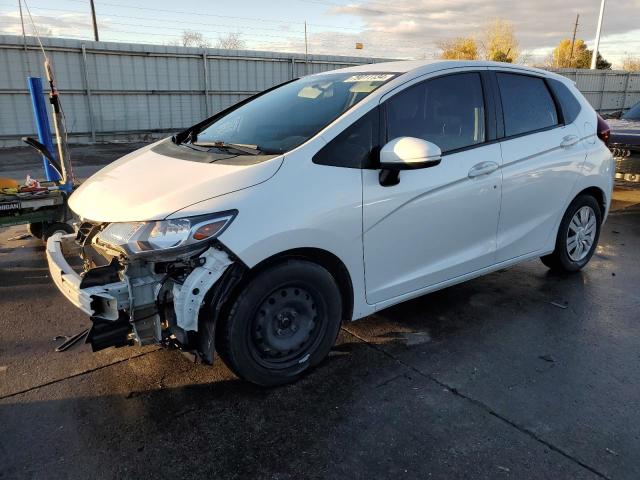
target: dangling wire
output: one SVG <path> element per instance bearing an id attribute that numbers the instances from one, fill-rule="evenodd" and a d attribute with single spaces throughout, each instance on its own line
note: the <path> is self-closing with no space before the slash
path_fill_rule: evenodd
<path id="1" fill-rule="evenodd" d="M 28 5 L 26 0 L 22 0 L 25 6 L 36 37 L 43 54 L 46 61 L 48 61 L 48 58 L 45 50 L 41 41 L 41 40 L 38 29 L 33 19 Z"/>
<path id="2" fill-rule="evenodd" d="M 64 149 L 67 159 L 65 165 L 68 169 L 68 173 L 65 168 L 66 176 L 72 179 L 74 178 L 72 164 L 70 158 L 70 154 L 68 146 L 68 133 L 66 125 L 66 115 L 59 100 L 57 88 L 53 74 L 51 63 L 47 55 L 40 36 L 37 26 L 32 17 L 27 1 L 23 0 L 31 24 L 45 60 L 44 63 L 46 75 L 49 81 L 51 90 L 50 95 L 53 105 L 55 97 L 54 110 L 56 106 L 60 111 L 61 126 L 63 131 L 64 136 L 58 140 L 64 145 Z M 64 159 L 60 159 L 61 163 Z"/>

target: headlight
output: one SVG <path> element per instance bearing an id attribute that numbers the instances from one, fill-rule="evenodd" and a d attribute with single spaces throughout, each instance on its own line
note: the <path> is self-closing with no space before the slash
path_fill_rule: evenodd
<path id="1" fill-rule="evenodd" d="M 179 250 L 188 249 L 192 246 L 197 247 L 202 241 L 214 239 L 221 234 L 236 216 L 237 211 L 228 211 L 211 215 L 147 222 L 111 223 L 94 238 L 95 243 L 114 248 L 128 254 L 141 254 L 169 250 Z"/>

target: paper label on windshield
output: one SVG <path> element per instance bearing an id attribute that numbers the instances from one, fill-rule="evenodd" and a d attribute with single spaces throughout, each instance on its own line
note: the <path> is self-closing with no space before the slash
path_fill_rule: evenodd
<path id="1" fill-rule="evenodd" d="M 360 74 L 358 75 L 354 75 L 342 81 L 345 83 L 366 82 L 382 82 L 386 81 L 394 76 L 394 74 Z"/>

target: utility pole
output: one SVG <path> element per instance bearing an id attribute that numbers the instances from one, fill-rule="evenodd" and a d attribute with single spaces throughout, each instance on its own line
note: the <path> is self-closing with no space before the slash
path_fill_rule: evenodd
<path id="1" fill-rule="evenodd" d="M 568 67 L 571 68 L 572 64 L 573 55 L 575 42 L 578 26 L 579 16 L 579 12 L 576 17 L 576 20 L 574 26 L 572 38 L 570 54 L 569 59 L 569 63 Z"/>
<path id="2" fill-rule="evenodd" d="M 601 4 L 598 23 L 596 35 L 595 43 L 592 56 L 590 69 L 596 69 L 597 65 L 597 58 L 600 40 L 601 30 L 603 19 L 605 4 L 605 0 L 601 0 Z"/>
<path id="3" fill-rule="evenodd" d="M 21 24 L 22 32 L 23 39 L 25 43 L 25 51 L 26 49 L 26 36 L 22 9 L 21 0 L 18 0 L 19 12 Z"/>
<path id="4" fill-rule="evenodd" d="M 94 33 L 94 37 L 95 41 L 99 41 L 99 37 L 95 10 L 94 0 L 90 0 L 90 4 L 92 16 L 92 20 Z"/>
<path id="5" fill-rule="evenodd" d="M 307 23 L 305 19 L 304 26 L 305 46 L 305 75 L 308 75 L 309 71 L 308 66 L 308 50 L 307 29 Z"/>

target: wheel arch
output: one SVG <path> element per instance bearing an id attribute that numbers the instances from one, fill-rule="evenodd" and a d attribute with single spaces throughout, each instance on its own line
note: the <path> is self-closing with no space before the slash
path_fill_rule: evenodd
<path id="1" fill-rule="evenodd" d="M 221 319 L 227 317 L 235 300 L 244 287 L 259 273 L 267 268 L 290 259 L 300 259 L 313 262 L 325 268 L 332 276 L 336 280 L 342 300 L 342 323 L 352 320 L 354 307 L 354 293 L 351 277 L 346 266 L 335 254 L 319 248 L 308 247 L 285 250 L 264 259 L 252 267 L 249 267 L 230 251 L 235 261 L 229 269 L 224 272 L 223 276 L 208 292 L 204 302 L 208 307 L 203 309 L 199 317 L 198 352 L 203 362 L 209 364 L 213 363 L 214 348 L 217 349 L 218 324 Z"/>
<path id="2" fill-rule="evenodd" d="M 301 259 L 313 262 L 325 268 L 333 277 L 338 285 L 343 303 L 342 310 L 343 321 L 352 319 L 354 304 L 354 294 L 352 281 L 348 269 L 339 257 L 329 251 L 318 248 L 310 247 L 303 248 L 296 248 L 280 252 L 269 257 L 261 261 L 248 271 L 242 283 L 245 283 L 258 273 L 276 264 L 291 259 Z M 242 284 L 237 287 L 242 288 Z"/>
<path id="3" fill-rule="evenodd" d="M 596 186 L 591 186 L 584 189 L 577 193 L 571 201 L 570 204 L 577 198 L 582 195 L 588 195 L 594 197 L 601 209 L 601 213 L 603 217 L 605 216 L 607 203 L 607 199 L 605 194 L 603 190 Z"/>

